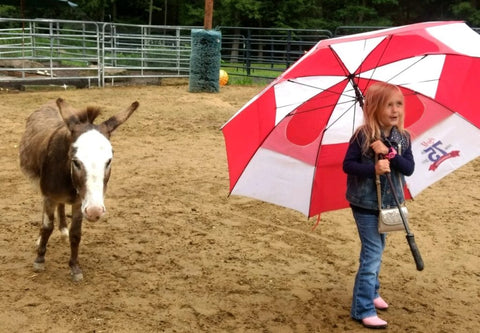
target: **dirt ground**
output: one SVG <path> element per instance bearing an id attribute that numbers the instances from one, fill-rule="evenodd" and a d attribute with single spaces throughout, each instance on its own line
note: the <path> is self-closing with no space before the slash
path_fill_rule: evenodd
<path id="1" fill-rule="evenodd" d="M 218 128 L 263 87 L 225 86 L 218 94 L 189 93 L 187 85 L 177 85 L 34 92 L 0 92 L 0 161 L 0 203 L 2 230 L 0 241 L 0 332 L 357 332 L 368 331 L 349 317 L 352 288 L 358 260 L 359 242 L 351 214 L 348 209 L 322 214 L 319 226 L 312 232 L 316 219 L 308 219 L 295 211 L 242 197 L 228 197 L 228 176 L 223 136 Z M 388 332 L 480 332 L 480 162 L 478 158 L 423 192 L 409 203 L 411 226 L 425 263 L 425 271 L 417 272 L 403 233 L 390 234 L 381 274 L 382 295 L 390 304 L 390 309 L 380 315 L 389 322 Z M 18 166 L 18 145 L 26 117 L 46 100 L 62 97 L 75 106 L 96 105 L 105 107 L 104 118 L 138 100 L 141 107 L 112 136 L 115 158 L 106 199 L 107 217 L 97 223 L 85 222 L 79 256 L 85 278 L 77 284 L 71 281 L 68 268 L 69 248 L 56 228 L 50 239 L 45 272 L 35 273 L 32 266 L 41 214 L 41 199 L 21 173 Z"/>

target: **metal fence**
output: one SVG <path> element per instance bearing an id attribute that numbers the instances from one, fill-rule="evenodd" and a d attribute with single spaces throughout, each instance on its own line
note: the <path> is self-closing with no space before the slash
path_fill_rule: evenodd
<path id="1" fill-rule="evenodd" d="M 133 25 L 105 23 L 39 19 L 31 20 L 9 19 L 0 18 L 0 86 L 16 86 L 20 84 L 69 84 L 82 87 L 113 85 L 122 82 L 136 80 L 148 80 L 152 81 L 167 77 L 188 77 L 190 52 L 190 32 L 193 27 Z"/>
<path id="2" fill-rule="evenodd" d="M 171 26 L 126 25 L 106 23 L 101 25 L 100 70 L 100 75 L 102 79 L 102 86 L 108 81 L 114 84 L 115 80 L 122 80 L 127 76 L 133 78 L 141 78 L 148 79 L 166 77 L 188 77 L 191 47 L 190 31 L 194 27 Z"/>
<path id="3" fill-rule="evenodd" d="M 0 66 L 1 74 L 0 81 L 11 81 L 30 80 L 35 82 L 80 79 L 84 80 L 89 86 L 94 80 L 100 86 L 100 69 L 96 66 L 90 66 L 90 64 L 99 63 L 101 58 L 98 52 L 100 45 L 98 25 L 92 21 L 66 25 L 59 21 L 39 20 L 28 21 L 20 20 L 6 20 L 0 19 Z M 4 28 L 7 22 L 10 27 Z"/>
<path id="4" fill-rule="evenodd" d="M 230 27 L 218 27 L 222 33 L 222 46 L 221 50 L 222 58 L 222 62 L 221 66 L 234 75 L 254 77 L 275 77 L 286 69 L 321 40 L 329 38 L 333 36 L 329 30 L 319 29 L 272 29 L 252 28 Z"/>
<path id="5" fill-rule="evenodd" d="M 154 83 L 166 77 L 188 77 L 191 46 L 191 29 L 200 27 L 133 25 L 82 21 L 39 19 L 29 20 L 0 18 L 0 86 L 35 85 L 39 84 L 72 85 L 82 87 L 116 85 L 126 82 L 143 82 Z M 252 76 L 273 78 L 286 69 L 321 39 L 332 37 L 332 32 L 325 30 L 267 29 L 231 27 L 218 27 L 222 34 L 222 68 L 226 68 L 231 76 Z"/>
<path id="6" fill-rule="evenodd" d="M 134 25 L 81 21 L 39 19 L 29 20 L 0 18 L 0 87 L 21 87 L 27 85 L 43 85 L 48 84 L 83 87 L 147 83 L 158 83 L 164 78 L 187 78 L 189 74 L 191 46 L 191 30 L 202 27 Z M 262 78 L 273 79 L 301 57 L 312 47 L 321 40 L 337 36 L 379 29 L 383 27 L 344 26 L 336 28 L 334 33 L 323 29 L 270 29 L 231 27 L 218 27 L 222 34 L 221 55 L 221 67 L 227 70 L 230 76 Z"/>

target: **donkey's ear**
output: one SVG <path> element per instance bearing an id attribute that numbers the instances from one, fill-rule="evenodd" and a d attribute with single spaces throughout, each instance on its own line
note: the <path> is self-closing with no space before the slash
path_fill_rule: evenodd
<path id="1" fill-rule="evenodd" d="M 126 121 L 134 111 L 138 108 L 139 104 L 138 101 L 136 101 L 130 105 L 127 109 L 113 116 L 106 120 L 102 123 L 100 125 L 109 135 L 120 125 Z"/>
<path id="2" fill-rule="evenodd" d="M 67 103 L 64 99 L 60 98 L 56 99 L 56 104 L 59 110 L 59 112 L 65 123 L 66 123 L 67 127 L 71 129 L 73 125 L 77 124 L 79 123 L 79 119 L 76 113 L 76 110 Z"/>

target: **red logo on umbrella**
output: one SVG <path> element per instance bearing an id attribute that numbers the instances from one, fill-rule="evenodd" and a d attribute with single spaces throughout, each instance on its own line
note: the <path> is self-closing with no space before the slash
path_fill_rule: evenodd
<path id="1" fill-rule="evenodd" d="M 423 152 L 428 154 L 428 158 L 432 163 L 429 168 L 430 171 L 435 171 L 439 166 L 441 164 L 448 159 L 455 157 L 460 157 L 460 150 L 455 150 L 448 152 L 442 148 L 442 140 L 435 141 L 433 138 L 422 144 L 426 145 L 430 144 L 427 149 L 424 149 Z"/>

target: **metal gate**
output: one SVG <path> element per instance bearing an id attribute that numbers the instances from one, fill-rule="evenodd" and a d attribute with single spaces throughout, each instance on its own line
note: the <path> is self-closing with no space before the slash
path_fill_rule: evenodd
<path id="1" fill-rule="evenodd" d="M 77 21 L 37 19 L 33 20 L 10 19 L 0 18 L 0 86 L 17 86 L 21 84 L 49 84 L 72 85 L 83 87 L 114 85 L 123 81 L 140 80 L 148 81 L 166 77 L 188 77 L 190 52 L 190 31 L 194 27 L 133 25 Z"/>
<path id="2" fill-rule="evenodd" d="M 0 18 L 0 87 L 17 87 L 28 84 L 53 84 L 63 86 L 73 85 L 83 87 L 147 83 L 156 84 L 163 78 L 185 78 L 189 76 L 191 45 L 191 30 L 202 27 L 136 25 L 82 21 L 39 19 L 29 20 Z M 275 29 L 232 27 L 218 27 L 222 34 L 221 55 L 221 68 L 226 69 L 230 76 L 262 78 L 273 79 L 301 57 L 320 40 L 330 38 L 336 35 L 376 29 L 381 27 L 340 27 L 335 30 L 335 34 L 323 29 Z"/>

